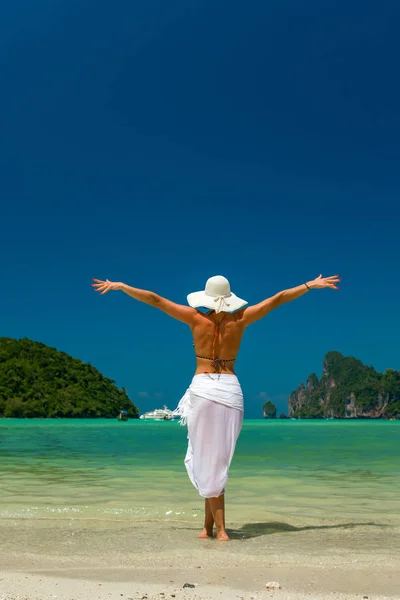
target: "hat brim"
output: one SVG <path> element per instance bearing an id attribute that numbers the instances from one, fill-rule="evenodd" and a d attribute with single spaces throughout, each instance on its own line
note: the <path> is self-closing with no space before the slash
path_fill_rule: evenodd
<path id="1" fill-rule="evenodd" d="M 213 297 L 206 294 L 205 291 L 197 291 L 199 292 L 194 292 L 188 295 L 187 298 L 188 303 L 191 307 L 196 308 L 203 307 L 211 309 L 216 309 L 216 302 Z M 248 302 L 231 293 L 231 295 L 225 299 L 224 306 L 220 312 L 232 313 L 244 307 Z"/>

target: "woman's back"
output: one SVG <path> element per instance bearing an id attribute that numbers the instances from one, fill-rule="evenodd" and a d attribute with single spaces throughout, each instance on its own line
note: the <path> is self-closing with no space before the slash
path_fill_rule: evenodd
<path id="1" fill-rule="evenodd" d="M 239 349 L 244 329 L 243 320 L 243 309 L 233 314 L 225 313 L 216 314 L 213 310 L 206 314 L 198 312 L 192 329 L 195 351 L 197 362 L 196 374 L 208 372 L 217 372 L 234 373 L 234 365 Z"/>

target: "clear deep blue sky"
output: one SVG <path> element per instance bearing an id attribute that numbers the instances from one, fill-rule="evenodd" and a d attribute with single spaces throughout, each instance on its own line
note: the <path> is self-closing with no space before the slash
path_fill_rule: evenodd
<path id="1" fill-rule="evenodd" d="M 319 275 L 341 274 L 341 291 L 317 290 L 278 310 L 247 330 L 237 366 L 246 397 L 246 417 L 257 416 L 266 395 L 285 410 L 287 395 L 314 370 L 320 376 L 323 356 L 331 349 L 356 357 L 380 370 L 400 367 L 399 277 L 400 91 L 398 72 L 400 3 L 396 2 L 310 0 L 299 4 L 282 0 L 239 2 L 183 0 L 110 1 L 96 0 L 4 0 L 0 6 L 0 122 L 1 264 L 0 335 L 41 341 L 89 362 L 124 387 L 143 411 L 166 402 L 172 409 L 190 382 L 194 361 L 189 328 L 117 292 L 99 298 L 90 287 L 91 277 L 121 280 L 184 303 L 188 292 L 202 289 L 208 276 L 221 273 L 230 279 L 233 291 L 252 303 Z"/>

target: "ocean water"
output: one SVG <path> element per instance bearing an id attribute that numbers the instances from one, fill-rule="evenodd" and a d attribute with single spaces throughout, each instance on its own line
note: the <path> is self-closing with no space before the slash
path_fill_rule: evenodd
<path id="1" fill-rule="evenodd" d="M 108 521 L 201 521 L 203 502 L 187 478 L 183 462 L 186 449 L 186 429 L 175 422 L 157 422 L 134 420 L 123 423 L 111 420 L 4 420 L 0 421 L 0 520 L 33 519 L 39 521 L 50 519 Z M 245 420 L 231 468 L 226 492 L 230 519 L 240 523 L 282 518 L 299 523 L 335 521 L 400 523 L 400 421 L 341 421 Z"/>

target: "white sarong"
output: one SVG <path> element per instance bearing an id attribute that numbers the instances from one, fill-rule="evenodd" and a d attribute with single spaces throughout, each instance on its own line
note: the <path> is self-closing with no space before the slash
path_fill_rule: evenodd
<path id="1" fill-rule="evenodd" d="M 243 396 L 240 384 L 236 376 L 232 374 L 199 374 L 194 376 L 190 386 L 174 412 L 181 416 L 181 424 L 188 424 L 188 447 L 185 459 L 185 464 L 189 478 L 202 497 L 207 498 L 219 497 L 223 492 L 228 478 L 228 472 L 242 424 L 243 418 Z"/>

